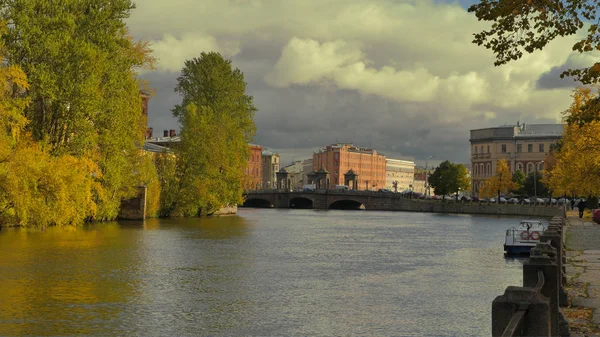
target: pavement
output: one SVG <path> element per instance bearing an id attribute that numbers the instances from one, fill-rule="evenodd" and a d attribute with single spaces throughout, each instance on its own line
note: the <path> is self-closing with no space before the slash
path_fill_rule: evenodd
<path id="1" fill-rule="evenodd" d="M 566 242 L 567 266 L 566 264 L 567 283 L 566 289 L 569 299 L 569 306 L 563 309 L 570 325 L 570 334 L 575 337 L 600 336 L 600 226 L 591 221 L 591 213 L 587 212 L 581 220 L 574 211 L 569 211 L 567 215 Z"/>

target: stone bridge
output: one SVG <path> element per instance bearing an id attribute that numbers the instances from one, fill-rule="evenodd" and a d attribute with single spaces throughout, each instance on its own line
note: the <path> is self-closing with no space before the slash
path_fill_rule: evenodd
<path id="1" fill-rule="evenodd" d="M 563 206 L 544 206 L 504 204 L 493 204 L 472 202 L 411 199 L 403 197 L 398 193 L 346 190 L 318 190 L 311 192 L 291 192 L 283 190 L 261 190 L 259 191 L 249 191 L 244 194 L 245 200 L 243 207 L 276 208 L 323 209 L 357 210 L 362 209 L 371 210 L 406 211 L 449 213 L 487 214 L 502 215 L 519 215 L 544 217 L 565 216 L 565 210 Z"/>

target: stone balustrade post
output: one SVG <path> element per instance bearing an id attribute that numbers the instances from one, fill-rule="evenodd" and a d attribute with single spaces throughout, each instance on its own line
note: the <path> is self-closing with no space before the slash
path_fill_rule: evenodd
<path id="1" fill-rule="evenodd" d="M 532 248 L 529 259 L 523 264 L 523 286 L 534 288 L 538 283 L 538 270 L 542 271 L 544 275 L 544 284 L 540 291 L 541 294 L 549 299 L 550 303 L 550 312 L 551 336 L 558 336 L 558 283 L 558 266 L 552 259 L 556 254 L 556 249 L 547 243 L 539 243 L 536 247 Z"/>
<path id="2" fill-rule="evenodd" d="M 506 288 L 504 294 L 495 298 L 492 304 L 492 336 L 502 336 L 506 328 L 521 304 L 528 304 L 527 312 L 523 318 L 523 327 L 522 331 L 518 331 L 519 336 L 551 336 L 551 316 L 550 303 L 549 299 L 541 295 L 539 291 L 534 288 L 529 288 L 510 286 Z"/>
<path id="3" fill-rule="evenodd" d="M 563 254 L 561 238 L 560 234 L 551 227 L 547 230 L 541 235 L 540 242 L 545 242 L 550 241 L 551 246 L 556 250 L 556 256 L 550 256 L 553 261 L 557 264 L 558 268 L 556 275 L 557 277 L 559 303 L 560 306 L 567 306 L 568 302 L 567 295 L 564 289 L 563 282 L 563 271 L 562 264 L 563 266 L 562 258 Z"/>

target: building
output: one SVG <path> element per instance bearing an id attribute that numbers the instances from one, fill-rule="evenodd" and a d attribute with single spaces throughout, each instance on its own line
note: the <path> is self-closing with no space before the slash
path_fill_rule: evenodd
<path id="1" fill-rule="evenodd" d="M 526 174 L 543 169 L 543 161 L 549 152 L 551 145 L 556 144 L 561 137 L 564 130 L 564 124 L 521 124 L 519 122 L 515 125 L 508 125 L 490 128 L 470 130 L 472 191 L 476 195 L 486 179 L 495 174 L 497 161 L 507 159 L 511 173 L 520 170 Z"/>
<path id="2" fill-rule="evenodd" d="M 263 147 L 259 145 L 253 144 L 249 144 L 250 154 L 248 160 L 248 165 L 245 171 L 246 178 L 244 182 L 244 189 L 247 190 L 255 189 L 259 189 L 262 185 L 263 180 L 262 175 L 263 170 L 262 165 L 262 157 Z"/>
<path id="3" fill-rule="evenodd" d="M 141 100 L 142 110 L 142 114 L 146 128 L 144 136 L 145 140 L 153 137 L 153 129 L 149 127 L 148 126 L 148 105 L 150 97 L 150 95 L 147 91 L 141 90 L 139 92 Z"/>
<path id="4" fill-rule="evenodd" d="M 261 155 L 262 161 L 262 189 L 272 189 L 276 188 L 276 184 L 277 180 L 276 174 L 280 169 L 280 158 L 278 154 L 267 150 L 263 150 Z"/>
<path id="5" fill-rule="evenodd" d="M 288 174 L 288 178 L 290 185 L 291 189 L 301 189 L 304 184 L 304 180 L 303 173 L 304 166 L 302 161 L 295 161 L 289 165 L 284 167 L 284 168 Z"/>
<path id="6" fill-rule="evenodd" d="M 397 191 L 400 192 L 406 190 L 410 190 L 413 185 L 415 173 L 415 163 L 412 161 L 394 159 L 386 158 L 386 188 L 394 191 L 394 182 L 397 181 Z"/>
<path id="7" fill-rule="evenodd" d="M 329 188 L 335 188 L 335 185 L 345 185 L 345 178 L 344 174 L 351 170 L 357 174 L 357 187 L 349 186 L 359 190 L 375 190 L 385 188 L 386 184 L 386 157 L 372 149 L 364 148 L 359 147 L 353 144 L 332 144 L 313 153 L 313 170 L 317 171 L 323 167 L 328 171 L 330 175 Z"/>

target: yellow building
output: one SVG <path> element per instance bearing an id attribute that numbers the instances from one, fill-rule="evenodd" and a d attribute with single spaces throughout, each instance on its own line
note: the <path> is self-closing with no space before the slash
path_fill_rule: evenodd
<path id="1" fill-rule="evenodd" d="M 565 124 L 520 124 L 515 125 L 508 125 L 490 128 L 470 130 L 471 154 L 471 172 L 472 192 L 476 195 L 486 179 L 495 174 L 497 161 L 504 159 L 508 161 L 511 173 L 520 170 L 526 174 L 544 169 L 543 162 L 549 151 L 551 145 L 555 144 L 562 136 Z"/>

